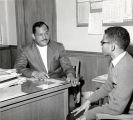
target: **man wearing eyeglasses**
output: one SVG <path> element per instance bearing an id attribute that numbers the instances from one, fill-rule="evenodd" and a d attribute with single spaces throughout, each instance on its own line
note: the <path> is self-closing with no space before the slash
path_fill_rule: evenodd
<path id="1" fill-rule="evenodd" d="M 106 82 L 87 99 L 79 108 L 75 109 L 72 113 L 72 115 L 68 116 L 68 120 L 92 120 L 96 119 L 96 114 L 98 113 L 102 113 L 116 115 L 126 112 L 125 109 L 129 102 L 133 89 L 133 60 L 132 56 L 127 53 L 126 50 L 130 42 L 130 37 L 128 32 L 125 28 L 121 27 L 110 27 L 105 30 L 105 32 L 103 38 L 101 42 L 102 50 L 103 53 L 106 57 L 106 55 L 111 56 L 112 60 L 110 64 L 108 75 L 108 78 Z M 104 96 L 108 96 L 108 102 L 101 106 L 100 106 L 90 109 L 91 103 L 93 103 L 100 99 L 106 97 Z"/>

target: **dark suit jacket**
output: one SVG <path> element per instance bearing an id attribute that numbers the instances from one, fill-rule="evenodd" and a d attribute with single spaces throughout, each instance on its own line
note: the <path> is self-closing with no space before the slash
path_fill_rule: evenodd
<path id="1" fill-rule="evenodd" d="M 133 89 L 133 58 L 127 52 L 126 54 L 112 70 L 111 69 L 111 64 L 109 70 L 108 77 L 107 81 L 105 83 L 99 90 L 95 91 L 89 99 L 92 102 L 97 101 L 97 100 L 106 96 L 110 97 L 109 98 L 109 103 L 106 104 L 101 107 L 99 111 L 101 112 L 99 113 L 115 114 L 119 114 L 123 113 L 130 99 Z M 116 83 L 113 82 L 116 81 Z M 96 109 L 95 111 L 97 111 Z"/>
<path id="2" fill-rule="evenodd" d="M 64 46 L 60 43 L 50 40 L 48 44 L 47 57 L 48 73 L 50 77 L 55 78 L 60 78 L 67 75 L 68 73 L 72 73 L 75 77 L 75 73 L 74 70 L 71 65 L 70 60 L 65 55 L 65 51 Z M 33 40 L 32 44 L 30 44 L 24 47 L 21 52 L 18 56 L 16 60 L 15 65 L 14 67 L 16 68 L 18 72 L 23 74 L 23 75 L 27 77 L 31 77 L 32 72 L 35 71 L 41 71 L 46 72 L 46 69 L 43 62 L 38 49 L 36 46 L 35 42 Z M 29 67 L 26 66 L 28 65 Z"/>

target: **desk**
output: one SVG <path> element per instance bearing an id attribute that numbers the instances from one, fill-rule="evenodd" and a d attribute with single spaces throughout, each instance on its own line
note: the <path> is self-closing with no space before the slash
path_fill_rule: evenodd
<path id="1" fill-rule="evenodd" d="M 0 120 L 65 120 L 66 116 L 68 113 L 68 88 L 71 86 L 70 83 L 63 82 L 63 83 L 57 86 L 43 90 L 42 89 L 37 87 L 33 82 L 29 81 L 26 82 L 19 86 L 21 89 L 20 93 L 15 91 L 18 95 L 14 96 L 13 98 L 2 100 L 0 102 Z M 14 89 L 15 86 L 12 87 L 8 89 Z"/>
<path id="2" fill-rule="evenodd" d="M 107 79 L 108 75 L 106 74 L 102 75 L 101 75 L 94 78 L 92 80 L 93 83 L 92 83 L 94 87 L 93 86 L 93 91 L 94 91 L 100 88 L 101 85 L 104 84 Z M 100 99 L 98 102 L 99 105 L 103 105 L 101 104 L 106 103 L 107 99 L 106 98 L 104 99 Z"/>
<path id="3" fill-rule="evenodd" d="M 96 77 L 92 79 L 93 87 L 94 85 L 93 90 L 99 89 L 98 88 L 103 84 L 104 84 L 107 79 L 108 75 L 106 74 L 102 75 Z"/>

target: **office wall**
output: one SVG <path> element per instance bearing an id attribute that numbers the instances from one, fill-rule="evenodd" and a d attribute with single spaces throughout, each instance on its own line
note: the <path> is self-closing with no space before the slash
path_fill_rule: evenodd
<path id="1" fill-rule="evenodd" d="M 100 40 L 102 39 L 102 35 L 88 35 L 87 30 L 89 28 L 85 27 L 76 27 L 76 0 L 56 0 L 57 18 L 57 41 L 64 43 L 66 49 L 68 50 L 83 51 L 100 52 L 101 52 Z M 133 44 L 133 26 L 127 26 L 125 27 L 129 30 L 131 37 L 131 44 Z"/>
<path id="2" fill-rule="evenodd" d="M 84 51 L 88 51 L 99 52 L 101 51 L 100 40 L 102 39 L 102 35 L 88 35 L 87 31 L 87 27 L 76 27 L 76 0 L 56 0 L 57 18 L 57 41 L 64 43 L 66 49 L 69 50 Z"/>
<path id="3" fill-rule="evenodd" d="M 100 52 L 101 52 L 101 49 L 100 42 L 102 38 L 102 35 L 88 35 L 87 30 L 89 28 L 85 27 L 77 27 L 76 24 L 76 0 L 56 0 L 56 4 L 57 20 L 57 41 L 62 42 L 67 50 L 81 51 Z M 7 45 L 17 45 L 16 25 L 15 4 L 15 0 L 0 0 L 0 24 L 2 24 L 3 30 L 3 36 L 4 44 Z M 125 27 L 129 30 L 131 37 L 131 46 L 133 43 L 133 26 L 127 26 Z"/>

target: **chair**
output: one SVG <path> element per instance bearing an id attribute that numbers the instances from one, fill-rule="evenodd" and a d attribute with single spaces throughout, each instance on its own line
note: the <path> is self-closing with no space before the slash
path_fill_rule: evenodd
<path id="1" fill-rule="evenodd" d="M 79 76 L 79 72 L 80 68 L 79 70 L 80 63 L 79 59 L 78 59 L 75 57 L 69 57 L 71 63 L 74 69 L 76 74 L 76 78 L 80 77 Z"/>
<path id="2" fill-rule="evenodd" d="M 126 108 L 123 113 L 124 113 L 126 114 L 117 115 L 103 114 L 98 114 L 100 113 L 96 114 L 97 120 L 105 120 L 103 119 L 108 120 L 108 119 L 113 120 L 133 120 L 133 92 L 130 100 Z"/>
<path id="3" fill-rule="evenodd" d="M 76 109 L 74 108 L 78 106 L 76 105 L 80 105 L 81 99 L 81 85 L 80 84 L 75 87 L 71 87 L 69 90 L 70 104 L 69 109 L 70 107 L 70 111 L 73 111 L 71 110 Z M 76 77 L 79 81 L 80 79 L 80 60 L 78 58 L 74 57 L 69 57 L 71 63 L 74 69 L 76 74 Z"/>

